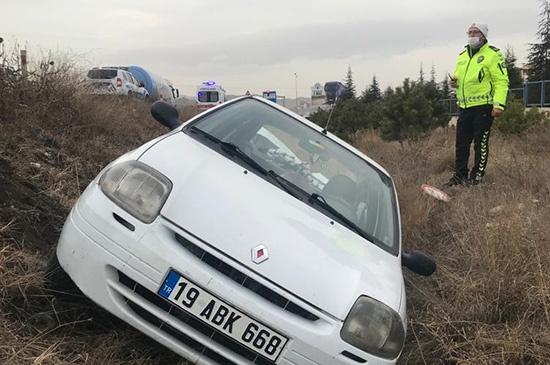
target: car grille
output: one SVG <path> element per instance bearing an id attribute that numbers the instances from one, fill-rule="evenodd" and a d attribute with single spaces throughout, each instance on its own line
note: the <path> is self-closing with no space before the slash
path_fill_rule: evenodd
<path id="1" fill-rule="evenodd" d="M 262 357 L 246 347 L 215 330 L 206 324 L 142 286 L 121 272 L 117 270 L 118 274 L 119 282 L 147 301 L 201 333 L 220 345 L 250 361 L 251 364 L 264 365 L 274 365 L 275 363 Z M 161 320 L 127 298 L 125 296 L 126 303 L 133 312 L 140 317 L 169 335 L 215 361 L 221 364 L 233 365 L 237 364 L 181 332 L 168 323 Z"/>
<path id="2" fill-rule="evenodd" d="M 245 288 L 251 291 L 286 311 L 310 321 L 317 321 L 319 317 L 296 304 L 245 274 L 194 244 L 180 235 L 176 233 L 175 236 L 180 245 L 203 262 L 227 277 L 236 282 Z"/>

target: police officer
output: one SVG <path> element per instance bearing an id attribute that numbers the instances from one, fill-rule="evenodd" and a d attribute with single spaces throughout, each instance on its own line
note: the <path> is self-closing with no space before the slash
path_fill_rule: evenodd
<path id="1" fill-rule="evenodd" d="M 490 129 L 494 118 L 502 115 L 507 100 L 509 80 L 503 55 L 498 48 L 489 45 L 487 41 L 488 31 L 487 24 L 473 23 L 467 31 L 468 41 L 464 51 L 459 54 L 454 72 L 451 78 L 451 86 L 456 89 L 456 95 L 459 106 L 459 115 L 456 130 L 456 148 L 455 173 L 445 186 L 476 184 L 480 183 L 485 173 L 488 158 Z M 474 144 L 475 157 L 473 168 L 469 172 L 468 163 L 472 140 Z"/>

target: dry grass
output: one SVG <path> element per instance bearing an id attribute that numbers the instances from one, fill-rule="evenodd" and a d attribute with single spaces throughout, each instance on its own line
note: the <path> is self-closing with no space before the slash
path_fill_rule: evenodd
<path id="1" fill-rule="evenodd" d="M 486 183 L 478 187 L 453 189 L 451 203 L 441 203 L 421 194 L 419 184 L 426 182 L 439 185 L 449 177 L 453 160 L 454 139 L 453 130 L 437 130 L 427 139 L 411 144 L 386 143 L 372 134 L 362 134 L 355 144 L 388 169 L 393 175 L 398 189 L 403 217 L 405 247 L 425 250 L 435 257 L 439 265 L 437 273 L 429 279 L 407 274 L 409 324 L 407 347 L 401 359 L 402 364 L 544 364 L 550 362 L 550 222 L 550 128 L 542 127 L 521 137 L 493 136 Z M 150 118 L 147 104 L 119 98 L 92 98 L 79 92 L 79 82 L 67 64 L 38 70 L 28 81 L 0 72 L 0 364 L 175 364 L 181 360 L 141 334 L 111 317 L 84 298 L 59 299 L 44 288 L 45 259 L 56 242 L 69 208 L 91 179 L 112 159 L 166 131 Z"/>
<path id="2" fill-rule="evenodd" d="M 70 208 L 81 192 L 102 167 L 118 156 L 165 132 L 161 126 L 150 117 L 149 105 L 124 98 L 92 97 L 82 93 L 81 81 L 73 71 L 71 65 L 46 66 L 38 64 L 27 80 L 22 80 L 10 66 L 15 63 L 0 58 L 0 364 L 49 364 L 104 364 L 108 365 L 137 364 L 174 364 L 183 363 L 180 358 L 138 332 L 115 319 L 84 298 L 75 296 L 58 298 L 44 287 L 44 276 L 46 261 L 58 239 L 64 220 Z M 194 112 L 185 111 L 186 116 Z"/>
<path id="3" fill-rule="evenodd" d="M 419 248 L 432 254 L 438 262 L 438 272 L 429 279 L 407 274 L 409 317 L 408 346 L 400 362 L 414 364 L 545 364 L 550 362 L 550 227 L 550 128 L 540 125 L 537 130 L 522 137 L 493 136 L 486 182 L 480 186 L 468 188 L 456 188 L 451 191 L 452 201 L 446 205 L 421 194 L 419 187 L 422 183 L 443 184 L 450 176 L 453 162 L 454 130 L 437 130 L 427 139 L 414 144 L 398 144 L 384 143 L 371 134 L 363 135 L 357 143 L 359 147 L 384 164 L 395 179 L 400 198 L 404 229 L 404 247 Z"/>

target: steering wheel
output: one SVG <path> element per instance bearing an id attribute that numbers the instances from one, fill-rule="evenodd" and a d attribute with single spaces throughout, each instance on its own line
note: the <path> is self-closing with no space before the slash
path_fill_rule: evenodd
<path id="1" fill-rule="evenodd" d="M 332 195 L 323 195 L 323 197 L 329 205 L 336 209 L 336 210 L 354 223 L 357 223 L 357 215 L 355 207 L 347 201 L 340 196 Z"/>

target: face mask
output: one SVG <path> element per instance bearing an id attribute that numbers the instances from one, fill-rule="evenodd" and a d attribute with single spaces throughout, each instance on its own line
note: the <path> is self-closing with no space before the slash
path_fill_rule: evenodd
<path id="1" fill-rule="evenodd" d="M 480 37 L 469 37 L 468 39 L 468 43 L 471 48 L 476 49 L 480 47 L 482 42 L 481 41 Z"/>

